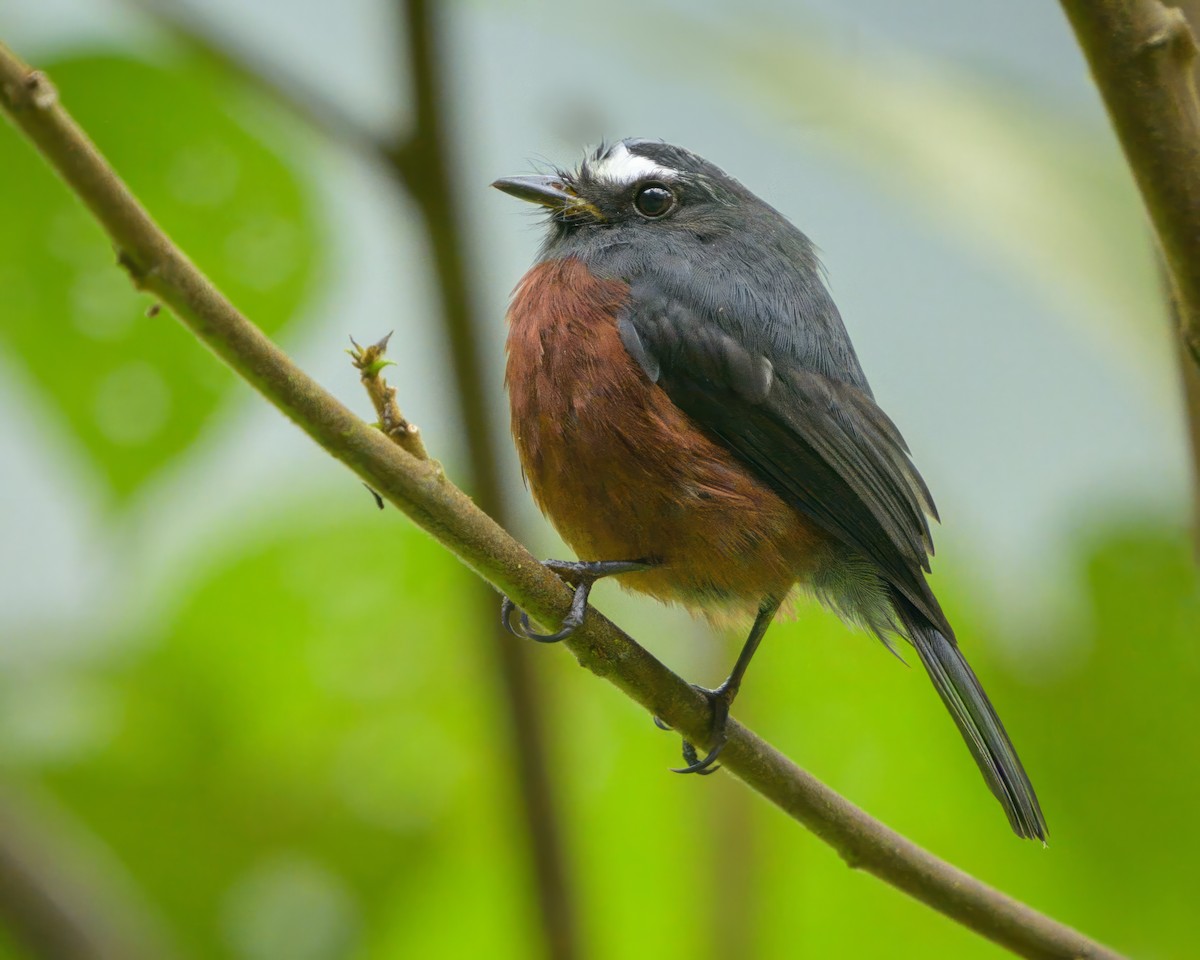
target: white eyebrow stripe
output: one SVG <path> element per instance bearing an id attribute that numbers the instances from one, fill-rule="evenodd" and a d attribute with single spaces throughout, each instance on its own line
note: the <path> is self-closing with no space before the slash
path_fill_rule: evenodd
<path id="1" fill-rule="evenodd" d="M 674 179 L 679 175 L 678 171 L 660 165 L 646 157 L 631 153 L 623 143 L 617 143 L 604 157 L 592 167 L 592 173 L 596 178 L 620 184 L 631 184 L 642 180 L 655 178 L 666 180 Z"/>

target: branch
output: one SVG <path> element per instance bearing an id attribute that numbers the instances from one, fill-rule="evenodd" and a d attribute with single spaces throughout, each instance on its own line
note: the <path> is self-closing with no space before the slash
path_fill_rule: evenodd
<path id="1" fill-rule="evenodd" d="M 447 331 L 463 423 L 472 455 L 472 474 L 467 485 L 476 495 L 484 510 L 495 515 L 502 508 L 498 461 L 489 411 L 493 405 L 485 394 L 487 380 L 480 347 L 486 340 L 476 331 L 483 326 L 476 321 L 463 235 L 459 225 L 462 221 L 454 179 L 454 162 L 449 149 L 451 118 L 447 118 L 447 98 L 441 88 L 438 19 L 432 0 L 403 0 L 407 53 L 415 110 L 415 125 L 402 147 L 390 153 L 393 170 L 405 185 L 425 224 Z"/>
<path id="2" fill-rule="evenodd" d="M 1196 559 L 1200 562 L 1200 370 L 1193 362 L 1182 341 L 1177 341 L 1174 351 L 1180 371 L 1183 407 L 1188 430 L 1188 442 L 1191 454 L 1193 506 L 1192 539 Z M 1176 288 L 1161 256 L 1158 259 L 1160 285 L 1170 320 L 1177 325 L 1181 322 L 1181 308 Z"/>
<path id="3" fill-rule="evenodd" d="M 1140 191 L 1177 290 L 1180 316 L 1180 339 L 1195 364 L 1200 368 L 1200 174 L 1200 112 L 1192 70 L 1197 51 L 1196 40 L 1183 13 L 1156 0 L 1060 0 L 1090 67 Z"/>
<path id="4" fill-rule="evenodd" d="M 137 286 L 167 304 L 196 336 L 326 450 L 545 627 L 556 627 L 569 609 L 573 592 L 444 477 L 431 461 L 420 461 L 358 418 L 297 367 L 214 288 L 158 228 L 63 108 L 45 75 L 32 71 L 0 44 L 0 107 L 95 215 L 117 247 L 118 258 Z M 730 771 L 836 849 L 849 865 L 869 872 L 1017 954 L 1032 958 L 1120 958 L 1115 952 L 990 887 L 931 854 L 864 813 L 733 720 L 721 761 Z M 706 744 L 710 719 L 707 701 L 594 609 L 565 644 L 583 666 L 605 679 L 695 743 Z"/>
<path id="5" fill-rule="evenodd" d="M 1196 558 L 1200 562 L 1200 369 L 1192 361 L 1193 355 L 1180 339 L 1175 351 L 1181 372 L 1184 409 L 1191 454 L 1193 503 L 1193 547 Z M 1170 277 L 1163 267 L 1159 257 L 1160 271 L 1163 275 L 1163 286 L 1170 312 L 1169 316 L 1177 329 L 1183 325 L 1178 300 Z M 1175 0 L 1174 4 L 1188 19 L 1194 32 L 1200 24 L 1200 0 Z M 1198 65 L 1194 60 L 1192 68 L 1193 83 L 1197 83 Z"/>
<path id="6" fill-rule="evenodd" d="M 1193 551 L 1196 559 L 1200 562 L 1200 370 L 1191 362 L 1181 343 L 1176 349 L 1181 369 L 1183 400 L 1188 429 L 1189 443 L 1192 455 L 1193 501 L 1193 522 L 1192 527 Z"/>
<path id="7" fill-rule="evenodd" d="M 1198 471 L 1192 484 L 1200 511 L 1200 402 L 1197 391 L 1200 374 L 1200 171 L 1200 111 L 1195 82 L 1196 40 L 1183 11 L 1155 0 L 1060 0 L 1090 67 L 1150 217 L 1167 267 L 1170 313 L 1177 327 L 1193 461 Z M 1200 551 L 1200 516 L 1193 520 L 1194 541 Z"/>

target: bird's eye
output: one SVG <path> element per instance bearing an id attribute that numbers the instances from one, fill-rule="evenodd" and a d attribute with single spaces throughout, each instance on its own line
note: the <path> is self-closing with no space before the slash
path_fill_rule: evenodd
<path id="1" fill-rule="evenodd" d="M 636 210 L 643 216 L 647 218 L 658 218 L 669 212 L 675 204 L 675 197 L 667 187 L 660 183 L 653 183 L 642 186 L 635 194 L 634 203 Z"/>

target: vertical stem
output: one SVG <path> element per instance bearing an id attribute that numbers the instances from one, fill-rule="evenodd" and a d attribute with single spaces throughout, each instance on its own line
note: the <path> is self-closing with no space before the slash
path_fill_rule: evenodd
<path id="1" fill-rule="evenodd" d="M 704 955 L 717 960 L 729 960 L 736 957 L 745 960 L 762 956 L 762 940 L 755 926 L 757 909 L 755 884 L 761 873 L 761 853 L 755 834 L 755 804 L 752 796 L 725 778 L 724 782 L 715 785 L 707 804 L 709 873 L 712 882 L 708 891 L 710 910 Z"/>
<path id="2" fill-rule="evenodd" d="M 1193 545 L 1197 560 L 1200 561 L 1200 374 L 1180 345 L 1178 351 L 1182 372 L 1185 407 L 1187 414 L 1187 424 L 1192 456 L 1193 496 Z"/>
<path id="3" fill-rule="evenodd" d="M 757 911 L 755 886 L 763 874 L 762 848 L 756 841 L 755 800 L 725 777 L 713 777 L 720 782 L 705 790 L 703 815 L 709 840 L 702 845 L 706 858 L 708 919 L 702 956 L 714 960 L 750 960 L 762 956 L 762 940 L 755 927 Z M 721 632 L 719 644 L 696 642 L 706 652 L 701 676 L 721 677 L 727 668 L 729 652 L 745 639 L 738 631 L 726 630 Z"/>
<path id="4" fill-rule="evenodd" d="M 402 0 L 409 66 L 415 103 L 415 128 L 406 143 L 391 152 L 393 164 L 421 213 L 431 248 L 463 426 L 468 440 L 469 466 L 467 487 L 484 511 L 507 528 L 510 519 L 499 479 L 498 462 L 488 413 L 493 401 L 485 393 L 484 365 L 480 353 L 481 338 L 463 234 L 452 174 L 455 165 L 450 142 L 450 98 L 445 97 L 441 32 L 433 0 Z M 544 732 L 529 651 L 499 629 L 496 595 L 482 583 L 475 594 L 481 621 L 486 623 L 509 714 L 509 722 L 527 836 L 533 862 L 542 926 L 549 956 L 556 960 L 571 960 L 579 955 L 569 882 L 556 807 L 548 770 Z"/>
<path id="5" fill-rule="evenodd" d="M 1197 561 L 1200 561 L 1200 374 L 1182 339 L 1173 336 L 1175 354 L 1179 364 L 1187 440 L 1191 454 L 1193 507 L 1192 512 L 1192 531 L 1193 547 Z M 1160 284 L 1174 331 L 1180 329 L 1181 315 L 1178 294 L 1168 271 L 1160 256 L 1159 260 Z"/>
<path id="6" fill-rule="evenodd" d="M 1187 434 L 1191 452 L 1193 507 L 1192 529 L 1193 535 L 1193 545 L 1197 560 L 1200 561 L 1200 375 L 1195 360 L 1184 343 L 1177 342 L 1175 351 L 1180 365 Z M 1172 288 L 1170 277 L 1165 275 L 1164 282 L 1174 333 L 1183 329 L 1185 320 L 1181 312 L 1177 294 Z M 1177 0 L 1173 4 L 1184 14 L 1194 32 L 1200 32 L 1200 0 Z M 1193 81 L 1200 88 L 1200 64 L 1193 62 Z"/>
<path id="7" fill-rule="evenodd" d="M 1200 430 L 1200 405 L 1195 384 L 1200 363 L 1200 131 L 1200 101 L 1197 96 L 1197 42 L 1193 29 L 1200 14 L 1200 2 L 1189 0 L 1059 0 L 1085 56 L 1151 220 L 1166 271 L 1185 383 L 1193 458 L 1198 468 L 1192 488 L 1200 481 L 1200 448 L 1196 443 Z M 1194 538 L 1200 551 L 1200 526 L 1195 526 Z"/>
<path id="8" fill-rule="evenodd" d="M 37 816 L 30 815 L 8 785 L 0 798 L 0 922 L 29 957 L 50 960 L 136 960 L 140 958 L 175 956 L 175 952 L 136 904 L 121 896 L 118 890 L 97 888 L 82 877 L 99 874 L 104 865 L 86 862 L 86 853 L 68 843 L 71 832 L 56 818 L 48 823 L 44 805 Z"/>

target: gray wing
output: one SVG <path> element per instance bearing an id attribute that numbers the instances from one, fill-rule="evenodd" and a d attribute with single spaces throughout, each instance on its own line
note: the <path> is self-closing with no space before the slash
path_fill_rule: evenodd
<path id="1" fill-rule="evenodd" d="M 745 346 L 700 311 L 677 301 L 634 296 L 619 323 L 623 344 L 649 377 L 706 432 L 727 447 L 761 479 L 829 534 L 873 561 L 882 576 L 949 637 L 954 636 L 923 576 L 933 549 L 927 515 L 937 518 L 933 502 L 897 428 L 867 393 L 853 385 L 798 366 L 790 358 Z"/>

